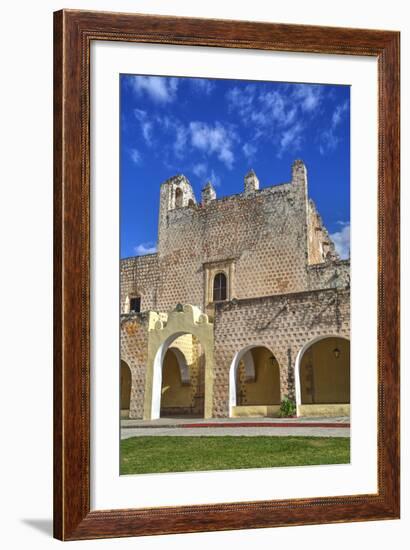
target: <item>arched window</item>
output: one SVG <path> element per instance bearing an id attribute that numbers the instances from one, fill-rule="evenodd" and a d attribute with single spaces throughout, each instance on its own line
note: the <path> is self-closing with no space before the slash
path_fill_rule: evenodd
<path id="1" fill-rule="evenodd" d="M 213 291 L 213 301 L 223 301 L 227 299 L 227 279 L 225 274 L 220 272 L 216 274 L 214 278 Z"/>
<path id="2" fill-rule="evenodd" d="M 181 189 L 181 188 L 177 187 L 175 191 L 175 207 L 178 208 L 182 207 L 183 205 L 183 193 Z"/>
<path id="3" fill-rule="evenodd" d="M 137 313 L 141 311 L 141 297 L 139 296 L 135 296 L 130 298 L 130 312 L 134 312 Z"/>

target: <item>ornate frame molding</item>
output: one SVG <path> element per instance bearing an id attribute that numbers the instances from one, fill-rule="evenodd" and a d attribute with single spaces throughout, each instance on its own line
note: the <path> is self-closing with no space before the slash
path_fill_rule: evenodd
<path id="1" fill-rule="evenodd" d="M 400 36 L 398 32 L 191 18 L 64 10 L 54 14 L 54 328 L 54 536 L 66 540 L 265 527 L 399 518 L 399 443 L 399 199 L 400 157 L 399 56 Z M 90 297 L 89 293 L 90 237 L 89 179 L 90 167 L 89 142 L 89 106 L 90 45 L 92 40 L 137 42 L 366 56 L 376 57 L 378 62 L 379 109 L 378 225 L 378 488 L 377 494 L 270 501 L 122 510 L 90 510 L 90 433 Z"/>

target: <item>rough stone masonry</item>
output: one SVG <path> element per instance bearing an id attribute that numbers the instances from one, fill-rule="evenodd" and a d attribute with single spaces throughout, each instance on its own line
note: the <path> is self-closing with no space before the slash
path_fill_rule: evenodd
<path id="1" fill-rule="evenodd" d="M 160 185 L 157 253 L 121 259 L 121 368 L 129 369 L 129 403 L 122 404 L 130 418 L 152 418 L 161 414 L 187 414 L 217 417 L 276 414 L 281 400 L 286 396 L 298 401 L 298 413 L 304 410 L 301 396 L 305 395 L 303 354 L 310 344 L 328 339 L 328 348 L 316 353 L 315 365 L 306 365 L 306 372 L 316 373 L 316 401 L 313 395 L 309 401 L 310 413 L 323 411 L 332 415 L 331 407 L 341 403 L 348 406 L 347 386 L 350 381 L 336 377 L 341 397 L 337 403 L 324 403 L 326 392 L 325 384 L 333 384 L 331 372 L 319 363 L 329 353 L 339 358 L 341 346 L 337 344 L 338 339 L 348 340 L 350 336 L 350 261 L 340 258 L 313 202 L 308 196 L 307 169 L 301 160 L 293 162 L 290 181 L 260 189 L 257 175 L 252 170 L 245 176 L 243 193 L 217 199 L 212 183 L 206 183 L 199 203 L 187 178 L 182 175 L 172 177 Z M 177 312 L 182 320 L 186 303 L 202 314 L 201 321 L 212 325 L 212 361 L 205 361 L 204 345 L 184 321 L 184 332 L 177 332 L 162 342 L 160 331 L 166 326 L 171 312 Z M 179 350 L 174 369 L 180 370 L 174 375 L 165 373 L 168 355 Z M 183 399 L 178 400 L 178 389 L 196 382 Z M 266 388 L 270 383 L 272 387 L 272 398 Z M 256 352 L 260 348 L 267 350 L 265 354 Z M 159 343 L 155 350 L 153 336 Z"/>

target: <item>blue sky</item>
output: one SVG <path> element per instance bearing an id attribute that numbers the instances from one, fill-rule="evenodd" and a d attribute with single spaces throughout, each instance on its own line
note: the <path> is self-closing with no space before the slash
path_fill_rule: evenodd
<path id="1" fill-rule="evenodd" d="M 160 184 L 171 176 L 182 173 L 190 180 L 198 202 L 204 182 L 211 180 L 219 197 L 242 192 L 244 175 L 250 168 L 254 169 L 263 187 L 290 181 L 292 161 L 300 157 L 308 167 L 309 196 L 314 199 L 321 215 L 342 257 L 348 257 L 350 237 L 350 87 L 318 84 L 294 84 L 279 82 L 269 82 L 132 75 L 120 75 L 120 105 L 121 257 L 125 257 L 155 252 L 156 247 Z"/>

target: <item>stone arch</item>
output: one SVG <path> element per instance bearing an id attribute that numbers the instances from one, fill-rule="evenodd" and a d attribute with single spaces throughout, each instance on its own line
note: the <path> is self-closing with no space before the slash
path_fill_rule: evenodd
<path id="1" fill-rule="evenodd" d="M 131 370 L 128 364 L 125 360 L 121 359 L 120 366 L 120 408 L 122 417 L 128 417 L 130 408 L 131 395 L 132 377 Z"/>
<path id="2" fill-rule="evenodd" d="M 172 343 L 179 337 L 186 334 L 191 334 L 197 338 L 205 355 L 205 398 L 204 415 L 206 419 L 212 417 L 212 397 L 214 372 L 213 341 L 213 324 L 208 321 L 208 316 L 202 313 L 200 309 L 188 304 L 183 306 L 179 305 L 174 310 L 167 314 L 158 314 L 150 311 L 148 342 L 147 370 L 144 405 L 144 419 L 156 419 L 160 417 L 162 373 L 162 367 L 165 355 Z"/>
<path id="3" fill-rule="evenodd" d="M 298 416 L 308 415 L 348 415 L 350 411 L 350 342 L 348 338 L 344 336 L 331 334 L 327 334 L 315 338 L 306 343 L 300 350 L 297 355 L 295 363 L 295 397 Z M 342 381 L 343 390 L 337 395 L 331 399 L 326 400 L 326 390 L 324 396 L 316 400 L 312 399 L 308 404 L 303 398 L 302 377 L 301 379 L 303 365 L 302 364 L 305 354 L 317 344 L 324 341 L 329 341 L 329 352 L 340 352 L 337 347 L 337 341 L 344 342 L 344 352 L 340 360 L 344 362 L 341 366 L 339 377 Z M 320 369 L 323 371 L 323 364 Z M 338 358 L 335 354 L 335 360 Z"/>
<path id="4" fill-rule="evenodd" d="M 274 399 L 277 403 L 267 403 L 259 405 L 259 409 L 256 407 L 250 407 L 248 411 L 244 411 L 244 415 L 249 416 L 253 415 L 262 416 L 271 415 L 279 408 L 281 395 L 280 390 L 280 371 L 279 364 L 275 356 L 272 352 L 269 347 L 262 343 L 260 344 L 251 344 L 242 349 L 235 354 L 231 363 L 229 373 L 229 418 L 239 413 L 237 405 L 237 381 L 238 369 L 241 362 L 244 364 L 245 376 L 247 382 L 256 382 L 257 367 L 252 351 L 260 349 L 266 350 L 273 359 L 272 369 L 274 369 L 273 376 L 277 388 L 278 396 Z"/>

